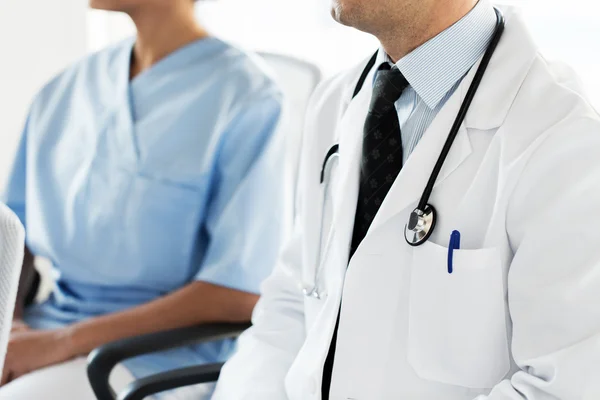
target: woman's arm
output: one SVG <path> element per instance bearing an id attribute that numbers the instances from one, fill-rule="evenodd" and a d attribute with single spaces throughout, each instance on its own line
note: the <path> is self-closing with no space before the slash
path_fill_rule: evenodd
<path id="1" fill-rule="evenodd" d="M 199 281 L 190 284 L 170 294 L 140 306 L 125 311 L 89 319 L 60 329 L 52 330 L 41 330 L 19 329 L 11 333 L 3 374 L 0 385 L 5 384 L 23 375 L 41 368 L 63 362 L 76 357 L 85 355 L 98 346 L 120 339 L 171 329 L 185 327 L 207 322 L 242 322 L 250 320 L 252 311 L 258 299 L 257 295 Z"/>
<path id="2" fill-rule="evenodd" d="M 66 328 L 67 332 L 69 352 L 71 357 L 85 355 L 98 346 L 120 339 L 171 329 L 186 327 L 208 322 L 244 322 L 250 320 L 252 311 L 258 299 L 257 295 L 198 281 L 190 284 L 168 295 L 140 306 L 125 311 L 90 319 L 77 323 Z"/>

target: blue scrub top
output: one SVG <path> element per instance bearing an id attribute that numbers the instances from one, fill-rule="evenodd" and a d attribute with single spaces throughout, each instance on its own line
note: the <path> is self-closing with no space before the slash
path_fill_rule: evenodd
<path id="1" fill-rule="evenodd" d="M 165 58 L 129 82 L 129 67 L 134 38 L 94 54 L 62 73 L 41 90 L 31 107 L 4 200 L 26 226 L 28 246 L 34 254 L 50 259 L 58 278 L 50 300 L 28 309 L 25 320 L 35 328 L 52 328 L 143 304 L 198 280 L 257 294 L 261 281 L 270 274 L 277 257 L 283 227 L 283 138 L 275 134 L 281 112 L 281 92 L 253 57 L 213 37 L 191 43 Z M 166 369 L 226 359 L 231 342 L 223 342 L 144 357 L 127 364 L 137 377 Z"/>

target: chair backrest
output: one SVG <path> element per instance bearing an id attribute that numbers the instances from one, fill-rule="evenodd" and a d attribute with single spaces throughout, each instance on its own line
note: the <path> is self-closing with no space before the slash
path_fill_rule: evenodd
<path id="1" fill-rule="evenodd" d="M 296 196 L 296 182 L 297 182 L 305 114 L 309 100 L 315 88 L 322 78 L 321 70 L 314 64 L 290 56 L 270 53 L 259 53 L 273 73 L 287 100 L 287 106 L 285 123 L 282 128 L 286 136 L 286 192 L 292 196 L 290 201 L 293 206 Z M 294 211 L 292 206 L 291 214 L 293 218 Z"/>
<path id="2" fill-rule="evenodd" d="M 24 253 L 24 242 L 25 236 L 23 227 L 14 213 L 7 207 L 0 202 L 0 373 L 4 363 L 12 322 L 13 313 L 17 294 L 19 280 Z"/>

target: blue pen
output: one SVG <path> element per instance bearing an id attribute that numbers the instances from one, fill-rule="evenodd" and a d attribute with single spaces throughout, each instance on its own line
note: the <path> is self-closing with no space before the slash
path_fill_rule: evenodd
<path id="1" fill-rule="evenodd" d="M 454 250 L 459 250 L 460 248 L 460 232 L 456 230 L 455 230 L 451 233 L 450 238 L 448 254 L 448 273 L 451 274 L 453 273 L 453 256 Z"/>

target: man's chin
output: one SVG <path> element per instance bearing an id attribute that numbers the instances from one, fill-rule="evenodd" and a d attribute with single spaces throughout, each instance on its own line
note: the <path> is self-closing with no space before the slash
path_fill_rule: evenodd
<path id="1" fill-rule="evenodd" d="M 331 14 L 334 20 L 342 25 L 351 26 L 351 25 L 347 19 L 344 11 L 343 6 L 336 1 L 334 1 L 331 10 Z"/>

